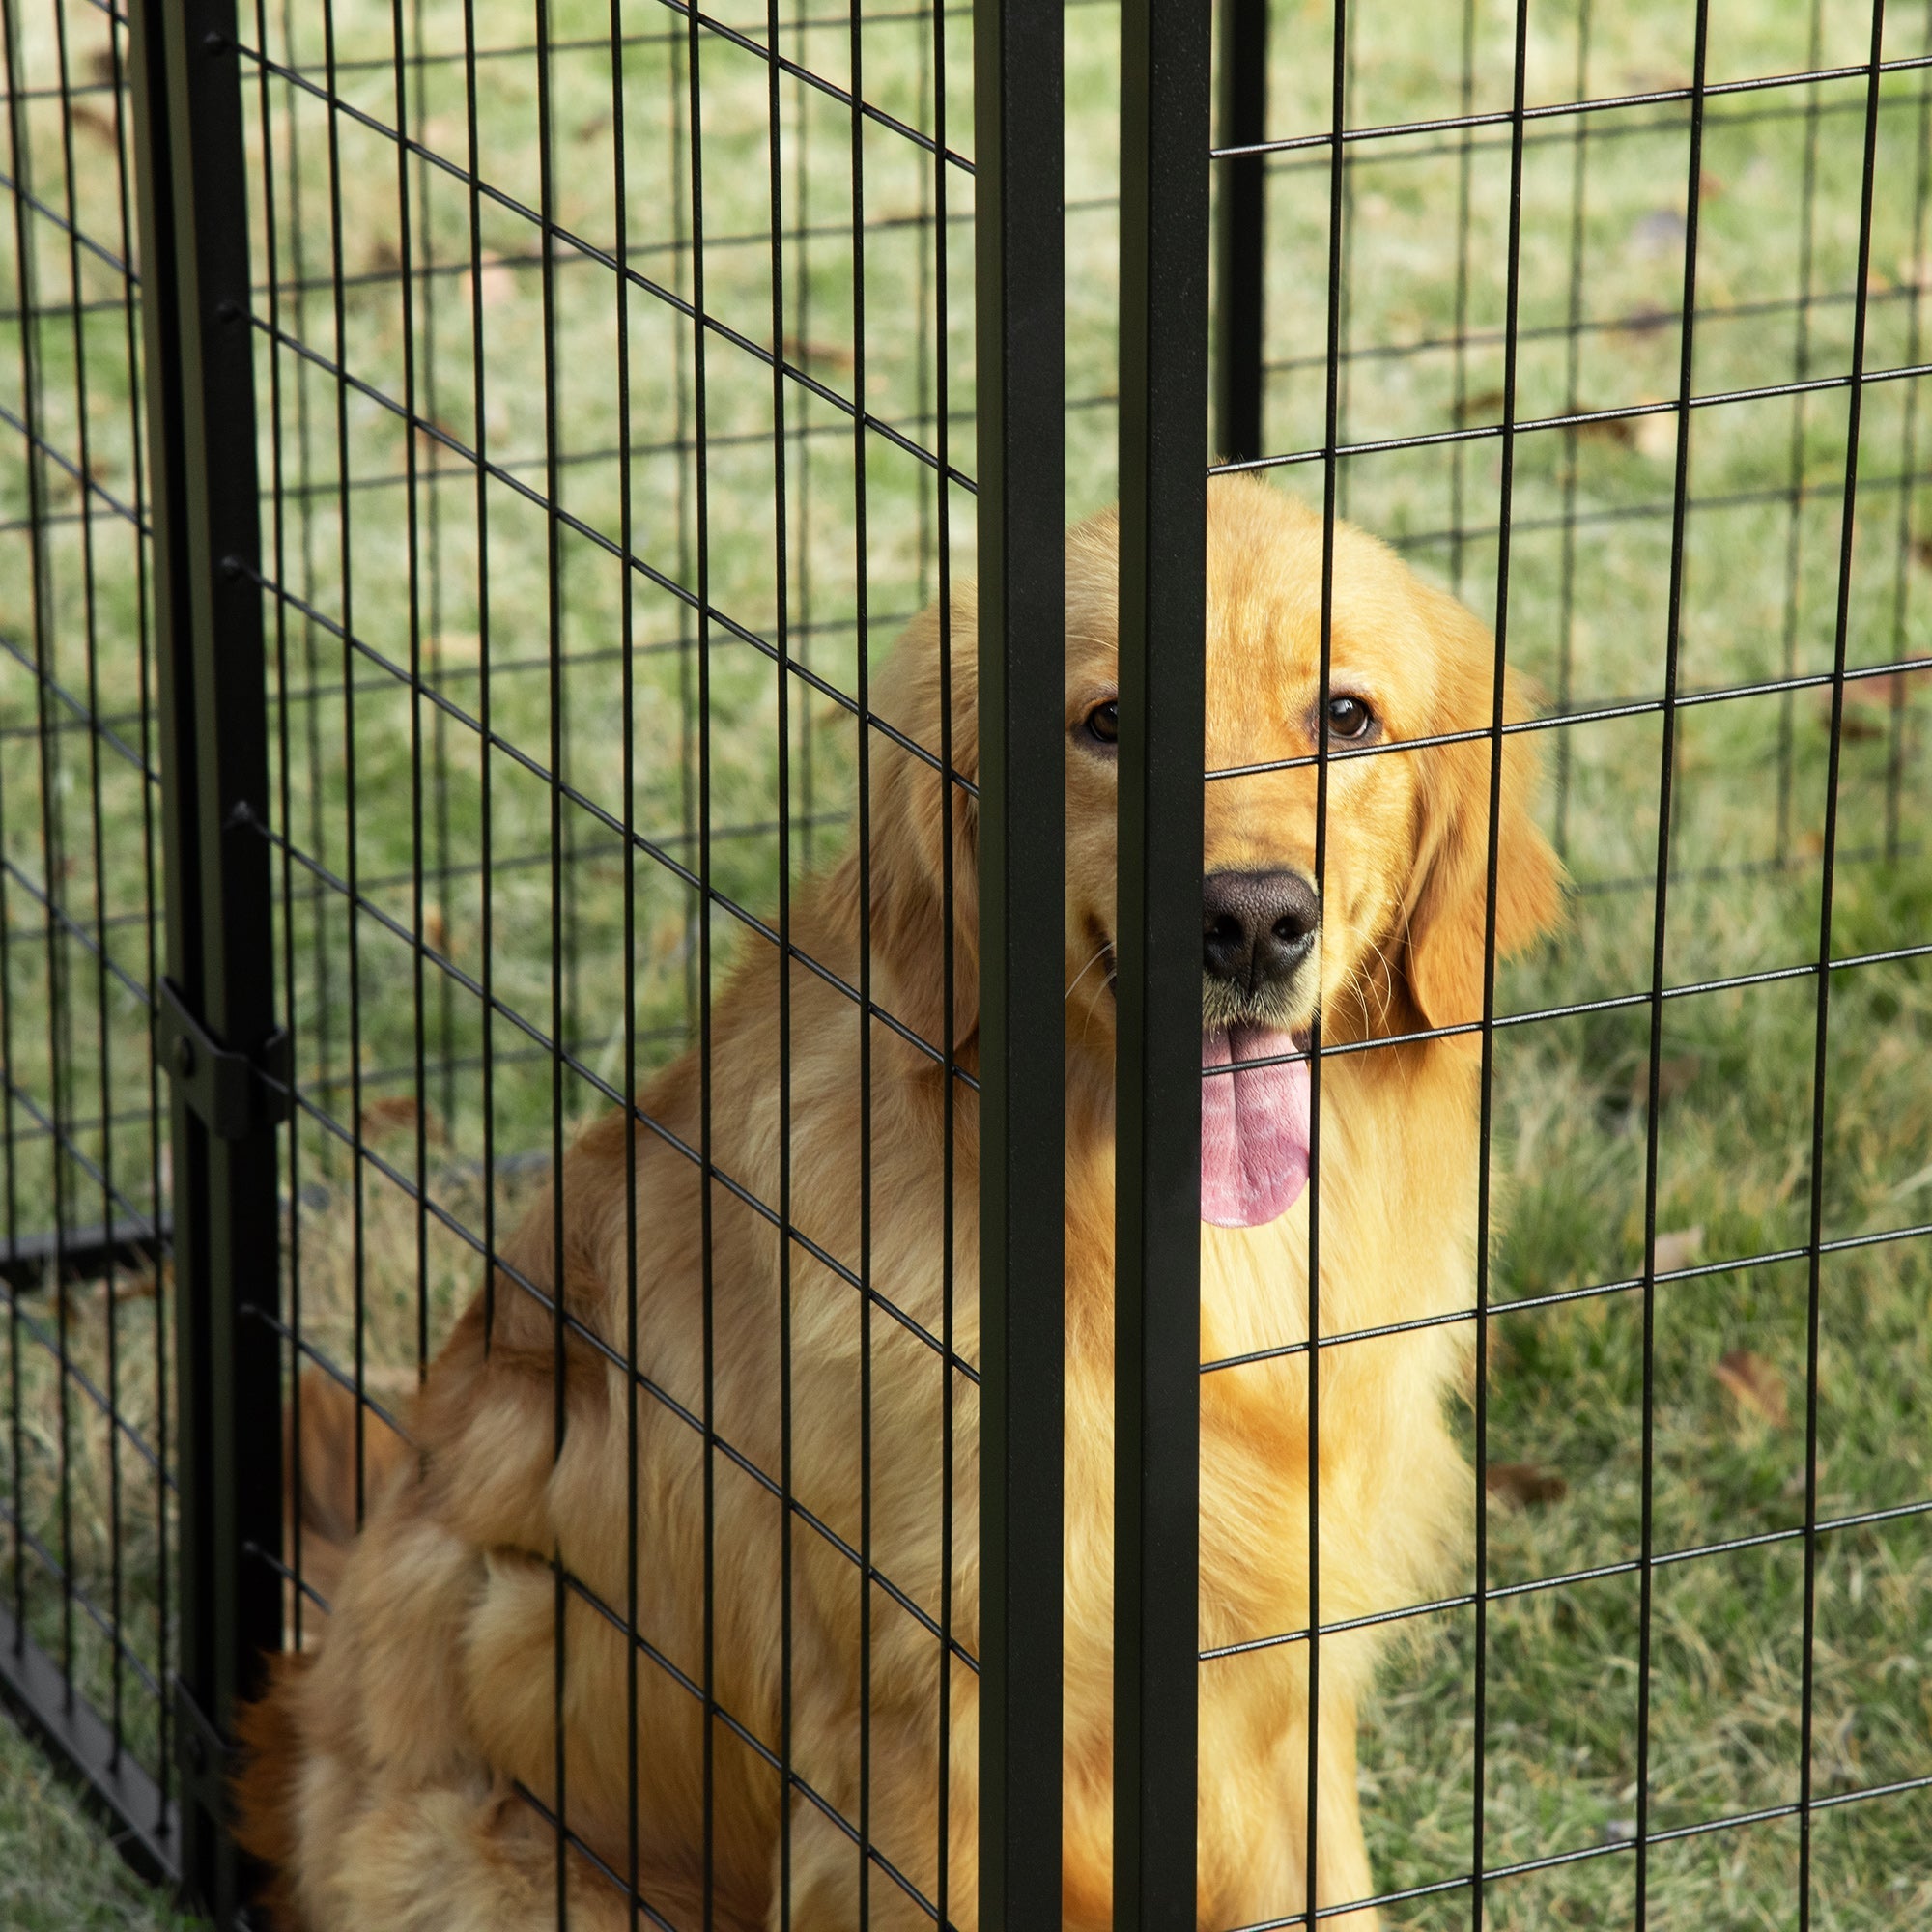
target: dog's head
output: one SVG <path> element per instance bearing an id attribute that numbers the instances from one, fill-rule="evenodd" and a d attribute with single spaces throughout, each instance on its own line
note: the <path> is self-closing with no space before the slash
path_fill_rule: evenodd
<path id="1" fill-rule="evenodd" d="M 1296 1059 L 1319 1007 L 1328 1041 L 1469 1025 L 1481 1020 L 1487 934 L 1492 922 L 1498 958 L 1522 948 L 1558 919 L 1561 869 L 1530 813 L 1536 760 L 1527 736 L 1505 737 L 1496 819 L 1493 906 L 1489 893 L 1495 660 L 1492 636 L 1458 601 L 1422 583 L 1386 546 L 1345 525 L 1334 535 L 1324 853 L 1316 882 L 1323 529 L 1319 515 L 1255 480 L 1223 477 L 1210 486 L 1208 544 L 1206 770 L 1242 772 L 1206 783 L 1202 941 L 1204 1065 L 1232 1068 L 1204 1082 L 1203 1216 L 1228 1225 L 1252 1225 L 1285 1212 L 1306 1182 L 1308 1066 Z M 1068 534 L 1066 671 L 1067 916 L 1064 949 L 1069 1055 L 1104 1087 L 1115 1049 L 1118 531 L 1111 512 Z M 889 742 L 874 757 L 871 825 L 874 961 L 886 1005 L 931 1040 L 940 1037 L 945 787 L 932 768 Z M 977 848 L 970 796 L 951 787 L 955 1037 L 967 1040 L 977 1020 Z M 938 745 L 937 618 L 926 614 L 882 681 L 878 707 L 890 724 L 925 747 Z M 975 774 L 972 602 L 956 598 L 952 624 L 953 766 Z M 1529 715 L 1522 686 L 1505 678 L 1504 722 Z M 1466 1034 L 1442 1041 L 1440 1051 L 1473 1050 Z"/>

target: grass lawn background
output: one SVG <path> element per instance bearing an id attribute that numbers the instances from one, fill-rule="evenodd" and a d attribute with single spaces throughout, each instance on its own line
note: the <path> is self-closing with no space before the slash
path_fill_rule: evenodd
<path id="1" fill-rule="evenodd" d="M 289 1138 L 288 1292 L 307 1334 L 347 1361 L 359 1308 L 373 1392 L 411 1382 L 473 1287 L 470 1244 L 418 1208 L 499 1226 L 541 1170 L 554 1131 L 548 1035 L 560 1017 L 566 1127 L 622 1080 L 627 997 L 646 1070 L 686 1038 L 696 999 L 696 896 L 656 857 L 630 867 L 636 945 L 623 953 L 627 818 L 665 860 L 696 864 L 701 664 L 707 676 L 713 882 L 754 912 L 843 837 L 860 665 L 973 562 L 973 506 L 906 442 L 972 470 L 972 178 L 873 118 L 857 134 L 864 174 L 864 329 L 854 298 L 854 124 L 842 101 L 786 73 L 777 89 L 782 133 L 783 325 L 776 327 L 763 7 L 727 4 L 700 42 L 707 495 L 700 505 L 695 349 L 676 303 L 695 296 L 683 18 L 628 9 L 615 98 L 607 8 L 571 0 L 550 9 L 556 52 L 541 104 L 522 8 L 478 0 L 477 171 L 492 191 L 470 212 L 462 10 L 412 0 L 399 115 L 389 7 L 243 8 L 283 1004 L 308 1107 Z M 1760 1539 L 1653 1573 L 1650 1814 L 1655 1831 L 1788 1804 L 1797 1796 L 1808 1274 L 1802 1259 L 1745 1268 L 1807 1239 L 1828 695 L 1816 684 L 1682 710 L 1662 978 L 1651 1545 L 1659 1552 Z M 28 469 L 13 430 L 0 456 L 0 841 L 11 1226 L 89 1225 L 113 1198 L 146 1212 L 165 1176 L 145 1122 L 153 793 L 114 47 L 81 0 L 19 0 L 46 663 L 103 739 L 38 710 Z M 1491 1865 L 1602 1850 L 1487 1893 L 1496 1927 L 1617 1923 L 1633 1913 L 1649 1014 L 1604 1009 L 1503 1030 L 1496 1052 L 1496 1250 L 1487 1461 L 1527 1466 L 1534 1501 L 1489 1504 L 1492 1585 L 1610 1572 L 1494 1603 L 1488 1617 L 1484 1857 Z M 1550 707 L 1613 714 L 1545 734 L 1546 813 L 1577 885 L 1566 935 L 1506 971 L 1505 1014 L 1612 1000 L 1649 988 L 1677 425 L 1654 412 L 1520 437 L 1506 608 L 1510 656 Z M 1629 98 L 1629 105 L 1534 121 L 1524 147 L 1518 416 L 1640 410 L 1676 392 L 1693 9 L 1673 0 L 1531 7 L 1525 99 Z M 103 1626 L 121 1630 L 123 1717 L 152 1760 L 165 1670 L 154 1591 L 168 1505 L 57 1353 L 159 1436 L 166 1275 L 22 1292 L 0 1323 L 0 1372 L 23 1431 L 0 1442 L 0 1492 L 39 1546 L 0 1558 L 42 1641 L 105 1704 L 114 1693 Z M 1344 442 L 1482 429 L 1502 408 L 1508 128 L 1351 144 Z M 1843 373 L 1855 304 L 1864 82 L 1715 96 L 1705 112 L 1694 389 L 1701 396 Z M 1843 387 L 1694 412 L 1678 629 L 1679 690 L 1707 696 L 1833 664 L 1845 462 Z M 1908 1514 L 1819 1540 L 1812 1744 L 1822 1795 L 1932 1772 L 1932 1520 Z M 1903 1509 L 1932 1494 L 1932 1270 L 1923 1239 L 1834 1252 L 1821 1265 L 1817 1507 L 1827 1519 Z M 1827 1240 L 1932 1219 L 1931 1001 L 1922 960 L 1862 964 L 1833 975 L 1822 1204 Z M 1384 1887 L 1425 1887 L 1468 1866 L 1474 1815 L 1473 1620 L 1430 1617 L 1393 1660 L 1362 1739 L 1365 1808 Z M 1833 948 L 1840 959 L 1932 939 L 1921 674 L 1858 679 L 1846 689 Z M 1111 498 L 1116 11 L 1068 10 L 1069 514 Z M 1861 668 L 1927 655 L 1922 466 L 1915 384 L 1865 391 L 1847 663 Z M 1340 466 L 1346 512 L 1497 614 L 1499 440 L 1360 453 Z M 1352 126 L 1421 124 L 1510 105 L 1512 10 L 1354 5 Z M 1283 154 L 1270 170 L 1267 445 L 1284 456 L 1320 451 L 1323 413 L 1328 159 Z M 1925 1792 L 1847 1804 L 1814 1825 L 1813 1924 L 1890 1928 L 1932 1912 L 1932 1802 Z M 1887 76 L 1868 282 L 1867 367 L 1922 361 L 1923 74 Z M 1797 1827 L 1788 1818 L 1669 1841 L 1650 1853 L 1649 1923 L 1660 1928 L 1794 1924 Z M 858 40 L 860 92 L 885 114 L 971 155 L 970 18 L 873 11 Z M 1864 60 L 1869 14 L 1844 4 L 1712 6 L 1707 75 L 1716 84 Z M 1269 131 L 1327 125 L 1329 11 L 1277 4 Z M 1 1731 L 0 1872 L 80 1829 Z M 854 38 L 842 15 L 783 9 L 786 56 L 845 88 Z M 0 403 L 24 421 L 14 230 L 0 235 Z M 627 199 L 629 369 L 621 393 L 614 246 L 620 137 Z M 792 370 L 781 520 L 774 459 L 772 347 Z M 27 1102 L 59 1114 L 94 1171 L 55 1167 Z M 1888 59 L 1932 49 L 1932 14 L 1888 12 Z M 1464 1921 L 1465 1891 L 1417 1899 L 1390 1915 L 1418 1928 Z M 71 932 L 49 947 L 32 888 L 52 895 L 125 980 Z M 552 130 L 549 270 L 525 211 L 545 197 L 539 107 Z M 139 1910 L 104 1858 L 101 1898 L 49 1923 Z M 552 788 L 566 777 L 564 892 L 549 867 Z M 729 911 L 713 914 L 719 971 L 752 937 Z M 102 1616 L 65 1608 L 50 1565 L 65 1565 Z M 1320 463 L 1289 464 L 1274 481 L 1320 500 Z M 398 118 L 438 160 L 412 153 L 398 177 Z"/>

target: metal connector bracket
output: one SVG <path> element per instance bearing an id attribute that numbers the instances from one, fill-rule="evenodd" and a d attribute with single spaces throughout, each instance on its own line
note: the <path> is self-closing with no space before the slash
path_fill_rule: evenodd
<path id="1" fill-rule="evenodd" d="M 177 1729 L 176 1762 L 188 1796 L 225 1826 L 231 1821 L 230 1787 L 234 1757 L 228 1743 L 179 1677 L 174 1680 L 174 1706 Z"/>
<path id="2" fill-rule="evenodd" d="M 162 978 L 154 1024 L 157 1063 L 170 1074 L 193 1112 L 221 1139 L 238 1139 L 286 1120 L 292 1108 L 292 1049 L 287 1027 L 277 1027 L 253 1053 L 233 1050 L 218 1043 L 188 1008 L 176 983 Z"/>

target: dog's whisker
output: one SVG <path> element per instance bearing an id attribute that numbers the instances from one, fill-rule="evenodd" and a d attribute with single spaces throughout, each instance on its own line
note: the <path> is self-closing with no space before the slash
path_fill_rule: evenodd
<path id="1" fill-rule="evenodd" d="M 1374 976 L 1359 968 L 1351 977 L 1351 983 L 1358 987 L 1366 986 L 1375 995 L 1378 1005 L 1376 1023 L 1378 1029 L 1386 1025 L 1392 1009 L 1394 969 L 1381 943 L 1372 938 L 1367 942 L 1381 972 L 1379 976 Z"/>
<path id="2" fill-rule="evenodd" d="M 1103 943 L 1082 967 L 1066 989 L 1065 1000 L 1070 1002 L 1072 995 L 1088 972 L 1102 959 L 1111 955 L 1114 950 L 1112 941 Z M 1113 975 L 1109 974 L 1107 982 L 1110 986 L 1113 982 Z"/>

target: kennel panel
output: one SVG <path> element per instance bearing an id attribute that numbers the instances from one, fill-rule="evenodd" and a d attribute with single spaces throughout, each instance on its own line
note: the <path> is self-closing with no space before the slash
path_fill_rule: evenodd
<path id="1" fill-rule="evenodd" d="M 10 1706 L 97 1792 L 145 1871 L 165 1876 L 178 1866 L 171 1681 L 181 1654 L 172 1586 L 178 1503 L 173 1248 L 165 1086 L 150 1038 L 163 960 L 150 451 L 143 410 L 145 284 L 135 228 L 139 164 L 127 20 L 85 7 L 9 3 L 0 13 L 5 60 L 4 221 L 0 221 L 0 1680 Z"/>

